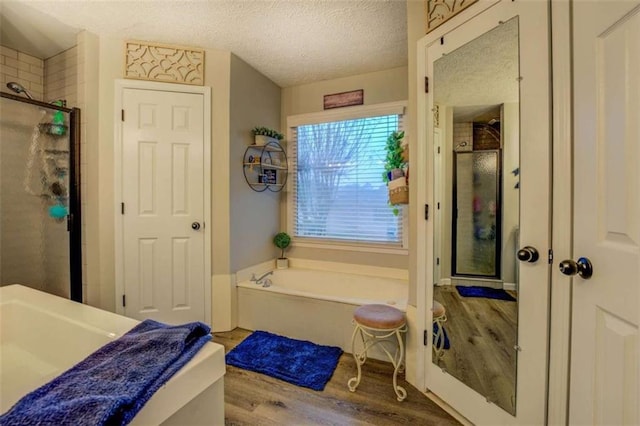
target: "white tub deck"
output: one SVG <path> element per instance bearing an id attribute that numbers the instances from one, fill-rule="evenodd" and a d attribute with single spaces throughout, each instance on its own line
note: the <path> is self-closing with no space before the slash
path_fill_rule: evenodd
<path id="1" fill-rule="evenodd" d="M 387 304 L 402 311 L 406 310 L 408 295 L 408 280 L 329 271 L 305 269 L 274 270 L 274 274 L 267 277 L 272 281 L 272 285 L 266 288 L 246 280 L 237 283 L 238 299 L 238 319 L 239 327 L 251 330 L 263 330 L 301 340 L 308 340 L 318 344 L 342 347 L 344 351 L 350 353 L 352 349 L 351 343 L 354 326 L 352 322 L 354 309 L 365 304 Z M 388 362 L 386 355 L 375 347 L 370 353 L 370 357 Z"/>
<path id="2" fill-rule="evenodd" d="M 138 321 L 18 285 L 0 287 L 0 412 L 4 413 L 24 395 L 59 375 L 105 344 L 123 335 L 136 325 Z M 224 401 L 223 378 L 225 372 L 224 349 L 220 344 L 208 343 L 152 397 L 131 424 L 224 424 Z"/>

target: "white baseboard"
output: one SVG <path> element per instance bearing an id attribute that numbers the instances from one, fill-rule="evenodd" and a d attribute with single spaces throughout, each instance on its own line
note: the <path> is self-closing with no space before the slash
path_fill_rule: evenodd
<path id="1" fill-rule="evenodd" d="M 436 285 L 441 286 L 448 286 L 452 285 L 452 283 L 451 278 L 441 278 L 438 284 Z"/>
<path id="2" fill-rule="evenodd" d="M 503 284 L 503 288 L 504 290 L 513 291 L 517 291 L 517 284 L 515 283 L 510 283 L 504 282 Z"/>

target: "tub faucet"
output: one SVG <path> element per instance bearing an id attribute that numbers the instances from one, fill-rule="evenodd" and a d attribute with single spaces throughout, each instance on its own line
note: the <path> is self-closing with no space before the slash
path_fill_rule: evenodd
<path id="1" fill-rule="evenodd" d="M 264 278 L 268 276 L 273 274 L 273 271 L 269 271 L 264 274 L 257 278 L 256 279 L 255 273 L 253 273 L 251 278 L 250 281 L 252 281 L 259 285 L 263 284 L 263 282 Z"/>

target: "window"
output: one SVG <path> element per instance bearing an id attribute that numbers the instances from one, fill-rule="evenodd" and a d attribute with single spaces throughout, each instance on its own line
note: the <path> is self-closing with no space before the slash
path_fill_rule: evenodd
<path id="1" fill-rule="evenodd" d="M 307 115 L 308 123 L 300 115 L 289 121 L 290 132 L 289 136 L 290 158 L 293 168 L 289 200 L 290 230 L 297 241 L 308 242 L 374 244 L 402 248 L 404 219 L 402 212 L 396 216 L 388 202 L 388 190 L 383 180 L 386 140 L 391 132 L 402 129 L 402 108 L 397 107 L 388 110 L 377 108 L 376 112 L 360 106 L 362 116 L 342 118 L 339 113 L 332 112 Z M 298 122 L 292 127 L 292 121 Z"/>

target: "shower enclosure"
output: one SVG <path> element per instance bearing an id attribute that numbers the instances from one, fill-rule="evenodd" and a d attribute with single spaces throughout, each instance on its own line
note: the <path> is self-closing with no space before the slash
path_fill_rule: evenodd
<path id="1" fill-rule="evenodd" d="M 82 302 L 81 210 L 80 205 L 80 127 L 80 110 L 76 108 L 67 108 L 62 101 L 47 103 L 7 93 L 0 93 L 0 285 L 19 284 Z"/>
<path id="2" fill-rule="evenodd" d="M 452 276 L 465 277 L 501 279 L 501 214 L 502 210 L 501 193 L 501 153 L 499 149 L 490 150 L 476 150 L 464 152 L 454 152 L 454 167 L 453 208 L 454 214 L 452 234 L 453 243 L 452 264 Z"/>

